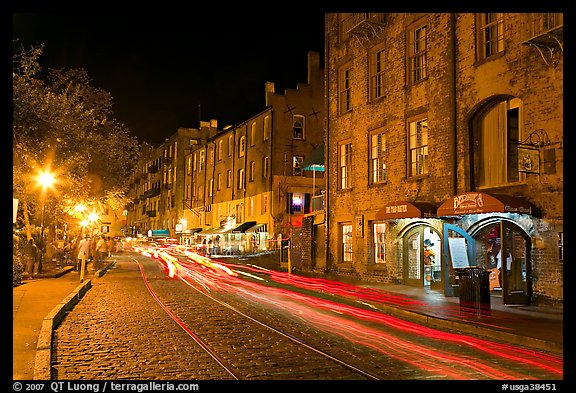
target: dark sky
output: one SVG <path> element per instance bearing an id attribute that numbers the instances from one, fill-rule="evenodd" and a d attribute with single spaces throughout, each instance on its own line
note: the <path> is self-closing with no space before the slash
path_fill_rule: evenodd
<path id="1" fill-rule="evenodd" d="M 265 15 L 226 15 L 215 13 L 38 13 L 13 13 L 13 38 L 26 48 L 34 44 L 44 44 L 44 53 L 40 60 L 42 68 L 84 68 L 93 80 L 92 84 L 109 92 L 114 99 L 113 116 L 124 124 L 141 140 L 157 143 L 176 132 L 178 127 L 198 127 L 199 104 L 201 120 L 217 119 L 219 127 L 244 121 L 265 108 L 264 86 L 266 81 L 274 82 L 278 93 L 307 81 L 307 52 L 312 50 L 324 53 L 324 14 L 320 12 L 292 12 L 288 11 Z"/>

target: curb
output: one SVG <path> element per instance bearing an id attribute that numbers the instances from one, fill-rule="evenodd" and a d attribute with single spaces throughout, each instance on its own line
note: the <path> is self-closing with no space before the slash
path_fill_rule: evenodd
<path id="1" fill-rule="evenodd" d="M 53 332 L 57 327 L 66 315 L 81 299 L 85 294 L 93 285 L 93 281 L 104 275 L 109 268 L 115 264 L 115 259 L 96 272 L 90 280 L 86 280 L 75 288 L 72 293 L 65 298 L 57 305 L 53 309 L 43 320 L 41 329 L 38 340 L 34 368 L 33 380 L 51 380 L 52 344 Z"/>

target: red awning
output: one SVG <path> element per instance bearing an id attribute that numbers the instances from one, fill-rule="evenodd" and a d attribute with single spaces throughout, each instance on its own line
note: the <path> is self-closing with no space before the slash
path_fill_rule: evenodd
<path id="1" fill-rule="evenodd" d="M 426 202 L 393 201 L 387 204 L 377 212 L 375 218 L 378 219 L 384 219 L 417 218 L 427 218 L 436 217 L 436 212 L 437 206 L 434 204 Z"/>
<path id="2" fill-rule="evenodd" d="M 506 195 L 499 195 L 476 192 L 467 192 L 455 196 L 447 200 L 437 209 L 437 216 L 453 216 L 466 214 L 487 213 L 493 212 L 531 214 L 532 211 L 531 204 L 527 201 L 517 197 Z"/>

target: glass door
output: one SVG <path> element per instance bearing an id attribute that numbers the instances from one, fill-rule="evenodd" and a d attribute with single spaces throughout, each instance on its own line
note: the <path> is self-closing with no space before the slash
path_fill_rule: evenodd
<path id="1" fill-rule="evenodd" d="M 438 233 L 431 227 L 425 225 L 421 225 L 408 231 L 404 238 L 404 253 L 405 257 L 404 272 L 404 278 L 407 285 L 420 286 L 441 289 L 443 280 L 442 271 L 442 263 L 441 252 L 442 248 L 441 239 Z"/>

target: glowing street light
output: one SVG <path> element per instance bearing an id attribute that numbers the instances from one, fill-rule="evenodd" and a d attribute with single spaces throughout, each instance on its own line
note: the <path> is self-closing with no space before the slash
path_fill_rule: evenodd
<path id="1" fill-rule="evenodd" d="M 41 245 L 39 265 L 38 266 L 38 273 L 42 273 L 42 267 L 44 250 L 43 249 L 45 244 L 44 235 L 44 220 L 46 200 L 47 193 L 47 189 L 52 187 L 56 181 L 55 176 L 47 169 L 43 170 L 45 171 L 40 172 L 37 178 L 37 182 L 42 188 L 42 199 L 41 222 L 41 228 L 40 239 L 42 243 Z"/>

